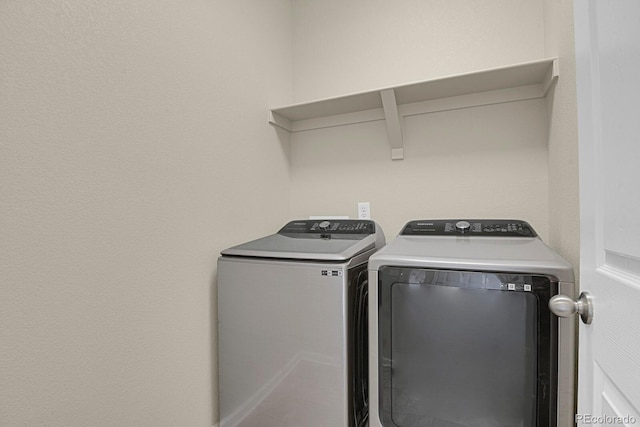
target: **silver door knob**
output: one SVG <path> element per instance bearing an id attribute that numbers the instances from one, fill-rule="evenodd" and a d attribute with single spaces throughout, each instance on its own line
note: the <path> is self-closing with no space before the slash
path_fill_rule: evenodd
<path id="1" fill-rule="evenodd" d="M 575 314 L 579 314 L 584 324 L 591 324 L 593 317 L 593 307 L 592 298 L 588 292 L 582 292 L 576 302 L 568 296 L 564 295 L 557 295 L 551 298 L 549 302 L 549 307 L 552 313 L 553 313 L 559 317 L 567 318 Z"/>

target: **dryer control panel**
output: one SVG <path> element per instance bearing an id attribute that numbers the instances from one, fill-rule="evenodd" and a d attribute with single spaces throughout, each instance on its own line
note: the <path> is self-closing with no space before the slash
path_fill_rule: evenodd
<path id="1" fill-rule="evenodd" d="M 536 237 L 537 235 L 535 231 L 527 222 L 519 220 L 473 219 L 451 219 L 447 220 L 414 220 L 406 224 L 400 234 L 405 235 L 438 236 L 464 235 L 469 236 L 488 236 L 511 237 Z"/>
<path id="2" fill-rule="evenodd" d="M 292 221 L 285 225 L 278 233 L 286 235 L 314 234 L 349 235 L 369 235 L 375 233 L 375 223 L 370 220 L 358 220 L 340 219 L 338 220 L 300 220 Z"/>

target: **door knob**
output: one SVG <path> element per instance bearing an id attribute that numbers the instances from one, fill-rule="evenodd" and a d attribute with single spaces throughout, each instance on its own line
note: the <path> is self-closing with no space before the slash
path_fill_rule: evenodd
<path id="1" fill-rule="evenodd" d="M 571 297 L 564 295 L 557 295 L 551 298 L 548 305 L 552 312 L 559 317 L 569 317 L 575 314 L 579 314 L 584 324 L 591 324 L 593 317 L 593 307 L 592 298 L 588 292 L 582 292 L 576 302 Z"/>

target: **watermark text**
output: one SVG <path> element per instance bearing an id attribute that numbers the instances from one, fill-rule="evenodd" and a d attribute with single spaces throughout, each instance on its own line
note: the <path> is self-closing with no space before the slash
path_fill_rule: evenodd
<path id="1" fill-rule="evenodd" d="M 577 424 L 590 425 L 631 425 L 637 423 L 637 419 L 633 416 L 629 415 L 625 416 L 619 416 L 599 415 L 599 416 L 588 414 L 575 414 L 575 421 Z"/>

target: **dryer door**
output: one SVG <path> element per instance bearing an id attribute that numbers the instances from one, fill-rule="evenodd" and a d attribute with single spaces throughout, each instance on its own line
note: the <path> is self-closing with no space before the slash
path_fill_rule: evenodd
<path id="1" fill-rule="evenodd" d="M 384 267 L 379 271 L 379 398 L 380 418 L 384 427 L 402 426 L 473 427 L 519 426 L 527 427 L 556 426 L 556 406 L 557 324 L 546 307 L 550 296 L 558 292 L 548 277 L 526 275 Z"/>

